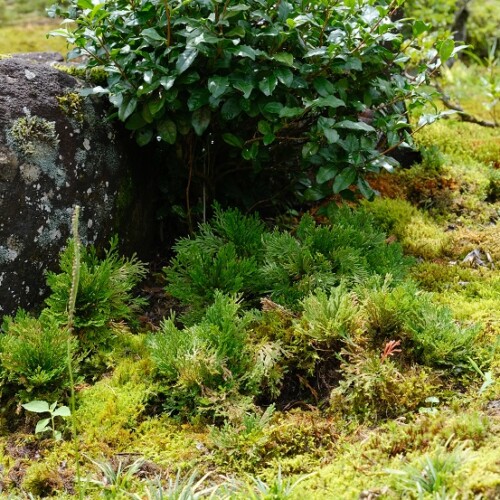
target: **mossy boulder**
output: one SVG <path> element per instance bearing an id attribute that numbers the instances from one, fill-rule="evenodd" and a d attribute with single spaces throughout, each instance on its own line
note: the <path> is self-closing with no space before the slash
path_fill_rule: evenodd
<path id="1" fill-rule="evenodd" d="M 83 241 L 99 246 L 106 244 L 114 233 L 120 232 L 119 225 L 128 227 L 123 239 L 128 241 L 128 249 L 137 250 L 135 243 L 140 242 L 143 248 L 149 244 L 145 221 L 154 219 L 149 208 L 138 208 L 137 198 L 151 202 L 152 197 L 130 192 L 129 185 L 146 185 L 135 181 L 137 174 L 135 164 L 146 170 L 143 150 L 139 162 L 139 152 L 124 130 L 109 122 L 103 102 L 96 98 L 82 98 L 77 91 L 83 86 L 77 79 L 50 66 L 46 57 L 13 57 L 0 60 L 0 80 L 2 84 L 0 101 L 0 315 L 11 313 L 19 307 L 31 309 L 42 302 L 45 292 L 45 272 L 56 267 L 58 256 L 70 235 L 70 222 L 75 204 L 83 207 L 80 224 Z M 132 228 L 141 228 L 135 234 Z M 128 194 L 124 203 L 124 190 Z"/>

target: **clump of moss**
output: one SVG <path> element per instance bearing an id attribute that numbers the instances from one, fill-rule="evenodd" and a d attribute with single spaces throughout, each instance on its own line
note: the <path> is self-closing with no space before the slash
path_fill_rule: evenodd
<path id="1" fill-rule="evenodd" d="M 474 124 L 457 121 L 438 121 L 418 132 L 416 138 L 417 144 L 421 147 L 431 147 L 436 146 L 447 158 L 447 163 L 452 165 L 479 162 L 485 165 L 498 166 L 498 160 L 500 157 L 500 143 L 498 140 L 498 130 L 485 128 Z"/>
<path id="2" fill-rule="evenodd" d="M 481 278 L 481 271 L 458 265 L 445 265 L 433 262 L 423 262 L 413 268 L 411 273 L 413 278 L 422 289 L 430 292 L 461 291 L 471 282 Z"/>
<path id="3" fill-rule="evenodd" d="M 33 463 L 27 470 L 22 483 L 22 489 L 34 496 L 39 497 L 57 496 L 63 492 L 73 493 L 73 472 L 58 464 L 50 464 L 46 460 Z"/>
<path id="4" fill-rule="evenodd" d="M 84 119 L 83 108 L 83 100 L 79 93 L 74 92 L 70 92 L 60 96 L 56 96 L 59 106 L 64 113 L 75 120 L 79 123 L 82 123 Z"/>
<path id="5" fill-rule="evenodd" d="M 12 136 L 18 149 L 25 155 L 33 155 L 36 151 L 37 144 L 46 144 L 52 148 L 56 148 L 60 142 L 55 127 L 55 122 L 51 122 L 39 116 L 33 116 L 28 112 L 26 115 L 15 120 L 10 130 Z"/>
<path id="6" fill-rule="evenodd" d="M 104 84 L 106 81 L 108 76 L 104 68 L 99 66 L 90 68 L 84 68 L 74 65 L 59 64 L 55 64 L 54 67 L 59 70 L 71 76 L 84 80 L 89 83 L 97 85 Z"/>
<path id="7" fill-rule="evenodd" d="M 414 255 L 428 259 L 436 258 L 444 255 L 450 249 L 450 236 L 446 233 L 427 216 L 418 210 L 408 202 L 404 200 L 384 198 L 378 198 L 371 202 L 363 202 L 364 209 L 372 215 L 379 226 L 385 231 L 399 240 L 405 250 Z"/>
<path id="8" fill-rule="evenodd" d="M 79 399 L 79 406 L 76 412 L 76 417 L 80 427 L 84 433 L 83 439 L 87 442 L 97 440 L 102 443 L 112 446 L 116 449 L 122 449 L 129 441 L 143 414 L 148 397 L 153 389 L 150 377 L 148 375 L 150 368 L 148 360 L 134 361 L 126 358 L 116 368 L 112 376 L 101 380 L 81 393 Z"/>

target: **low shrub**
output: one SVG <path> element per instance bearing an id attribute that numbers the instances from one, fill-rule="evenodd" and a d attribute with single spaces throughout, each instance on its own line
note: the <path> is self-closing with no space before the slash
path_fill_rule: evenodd
<path id="1" fill-rule="evenodd" d="M 225 295 L 217 290 L 213 305 L 208 307 L 202 321 L 183 330 L 177 328 L 174 316 L 163 322 L 161 331 L 150 336 L 150 352 L 158 374 L 168 389 L 166 409 L 188 415 L 193 412 L 219 415 L 227 411 L 230 405 L 246 407 L 245 398 L 258 394 L 269 377 L 274 385 L 279 382 L 279 374 L 273 372 L 274 364 L 283 356 L 278 346 L 268 342 L 253 345 L 248 336 L 249 325 L 253 319 L 252 313 L 242 313 L 238 297 Z"/>
<path id="2" fill-rule="evenodd" d="M 203 311 L 213 301 L 217 289 L 225 293 L 243 293 L 243 298 L 248 301 L 261 289 L 258 262 L 262 253 L 262 236 L 264 232 L 264 224 L 255 216 L 245 216 L 235 209 L 223 211 L 217 204 L 214 208 L 214 215 L 210 223 L 201 224 L 195 238 L 181 238 L 174 246 L 175 256 L 164 272 L 168 281 L 166 290 L 189 308 L 183 319 L 186 323 L 192 323 L 202 317 Z"/>
<path id="3" fill-rule="evenodd" d="M 436 303 L 431 294 L 419 291 L 413 282 L 409 281 L 393 287 L 390 286 L 390 280 L 386 279 L 383 283 L 376 284 L 371 288 L 360 288 L 358 292 L 362 300 L 366 315 L 366 337 L 374 345 L 380 347 L 382 342 L 398 339 L 402 344 L 402 349 L 409 360 L 426 366 L 453 369 L 470 369 L 469 357 L 476 357 L 475 345 L 480 329 L 477 325 L 463 326 L 455 321 L 450 309 Z"/>

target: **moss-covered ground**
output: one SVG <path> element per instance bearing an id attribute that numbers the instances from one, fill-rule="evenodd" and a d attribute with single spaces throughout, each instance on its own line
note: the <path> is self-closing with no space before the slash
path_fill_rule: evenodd
<path id="1" fill-rule="evenodd" d="M 422 163 L 371 180 L 381 194 L 375 201 L 361 204 L 386 233 L 388 245 L 399 241 L 406 254 L 415 257 L 409 274 L 416 284 L 416 294 L 430 292 L 435 309 L 444 304 L 452 311 L 455 323 L 479 329 L 469 367 L 421 367 L 406 361 L 403 369 L 387 362 L 384 366 L 376 353 L 374 372 L 369 372 L 370 360 L 361 352 L 356 355 L 364 362 L 350 364 L 351 386 L 346 392 L 334 387 L 329 399 L 317 394 L 310 380 L 301 380 L 304 398 L 286 397 L 265 414 L 266 403 L 256 400 L 262 411 L 242 420 L 229 415 L 212 421 L 199 417 L 184 418 L 165 410 L 170 388 L 158 379 L 147 341 L 150 334 L 146 321 L 132 330 L 122 322 L 107 326 L 106 343 L 95 356 L 86 356 L 87 364 L 77 376 L 75 422 L 78 436 L 73 440 L 70 421 L 57 418 L 56 423 L 64 438 L 56 442 L 50 432 L 34 434 L 38 416 L 23 410 L 19 403 L 30 399 L 30 393 L 5 401 L 10 386 L 5 382 L 0 419 L 0 491 L 5 497 L 112 498 L 288 498 L 307 499 L 440 498 L 500 498 L 500 128 L 486 128 L 452 118 L 430 125 L 415 138 L 423 155 Z M 17 37 L 14 24 L 0 28 L 0 54 L 12 50 L 9 36 Z M 463 66 L 457 66 L 454 80 L 480 91 L 477 81 Z M 462 92 L 466 109 L 489 119 L 478 99 Z M 355 328 L 386 328 L 392 316 L 379 316 L 379 326 L 355 324 Z M 384 392 L 369 375 L 392 377 Z M 53 397 L 68 405 L 68 391 L 65 387 Z M 283 377 L 283 386 L 298 384 L 291 374 Z M 260 328 L 273 329 L 272 321 Z M 393 351 L 394 359 L 406 352 Z M 19 50 L 34 50 L 29 44 Z"/>

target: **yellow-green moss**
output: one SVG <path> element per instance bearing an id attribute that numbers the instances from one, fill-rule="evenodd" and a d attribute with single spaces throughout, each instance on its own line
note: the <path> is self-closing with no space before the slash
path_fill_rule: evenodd
<path id="1" fill-rule="evenodd" d="M 129 359 L 124 359 L 116 368 L 112 376 L 99 381 L 93 386 L 82 391 L 79 397 L 79 406 L 76 413 L 79 428 L 83 431 L 82 437 L 86 442 L 96 440 L 102 444 L 112 446 L 116 450 L 121 450 L 128 444 L 142 417 L 147 399 L 152 389 L 152 382 L 148 375 L 150 368 L 148 359 L 136 361 Z"/>
<path id="2" fill-rule="evenodd" d="M 78 93 L 74 92 L 70 92 L 61 96 L 57 96 L 56 98 L 61 109 L 66 115 L 80 123 L 84 122 L 83 105 L 83 99 Z"/>
<path id="3" fill-rule="evenodd" d="M 92 83 L 96 85 L 105 83 L 107 79 L 107 74 L 103 67 L 98 66 L 90 68 L 84 68 L 77 66 L 73 65 L 59 64 L 55 64 L 54 67 L 59 70 L 69 75 L 86 81 Z"/>
<path id="4" fill-rule="evenodd" d="M 18 118 L 13 124 L 10 130 L 10 133 L 15 142 L 18 149 L 26 155 L 31 155 L 35 154 L 37 145 L 39 143 L 47 144 L 51 147 L 55 148 L 59 143 L 59 139 L 55 127 L 55 122 L 51 122 L 39 116 L 27 114 L 26 116 Z"/>
<path id="5" fill-rule="evenodd" d="M 446 233 L 426 215 L 404 200 L 384 198 L 378 198 L 371 202 L 364 202 L 363 207 L 373 215 L 377 223 L 388 233 L 395 236 L 401 243 L 406 251 L 416 256 L 431 259 L 443 256 L 450 248 L 450 235 Z"/>

